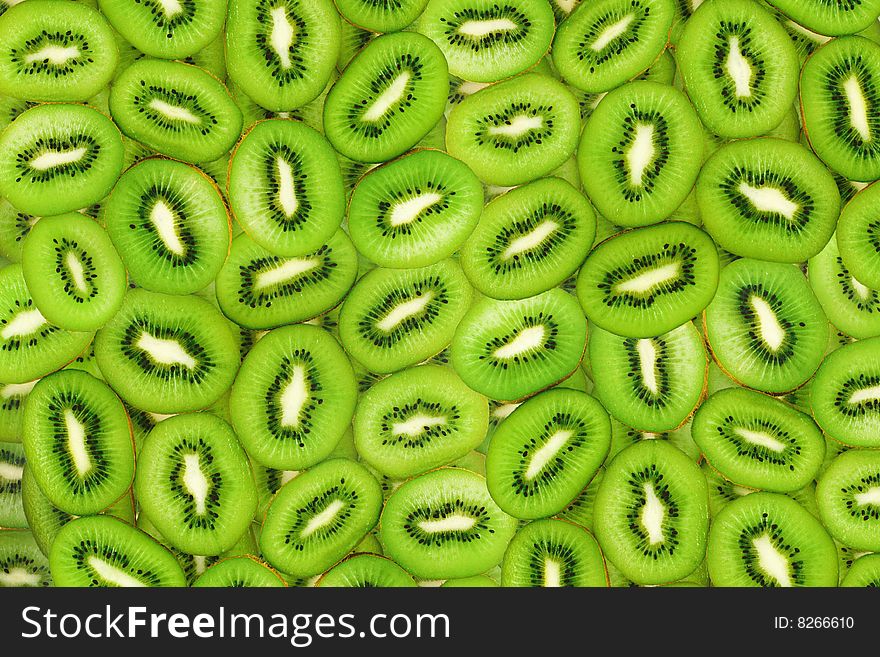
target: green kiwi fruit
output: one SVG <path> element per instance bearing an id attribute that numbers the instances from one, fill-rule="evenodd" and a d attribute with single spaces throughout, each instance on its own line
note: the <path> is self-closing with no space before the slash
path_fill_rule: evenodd
<path id="1" fill-rule="evenodd" d="M 559 178 L 551 177 L 531 182 L 494 199 L 484 208 L 477 227 L 460 249 L 460 260 L 463 270 L 474 287 L 487 296 L 503 299 L 519 299 L 536 295 L 560 284 L 578 269 L 594 240 L 596 223 L 595 215 L 588 201 L 570 184 Z"/>
<path id="2" fill-rule="evenodd" d="M 334 0 L 337 9 L 342 17 L 351 24 L 367 31 L 379 33 L 399 31 L 411 25 L 420 15 L 424 10 L 429 0 Z"/>
<path id="3" fill-rule="evenodd" d="M 48 560 L 40 550 L 31 532 L 23 529 L 0 529 L 0 588 L 39 587 L 47 587 L 52 586 L 53 582 Z"/>
<path id="4" fill-rule="evenodd" d="M 377 523 L 381 509 L 382 495 L 379 483 L 365 467 L 349 459 L 331 459 L 322 462 L 283 486 L 268 509 L 260 537 L 260 548 L 264 557 L 271 565 L 288 574 L 299 577 L 308 577 L 324 572 L 348 553 Z"/>
<path id="5" fill-rule="evenodd" d="M 218 400 L 231 384 L 240 363 L 235 337 L 221 313 L 207 301 L 195 296 L 172 296 L 134 288 L 127 292 L 120 310 L 97 334 L 95 348 L 97 362 L 106 380 L 127 402 L 140 409 L 160 413 L 174 413 L 204 409 Z"/>
<path id="6" fill-rule="evenodd" d="M 192 585 L 194 587 L 232 588 L 269 587 L 286 587 L 287 583 L 281 576 L 254 556 L 248 555 L 242 555 L 224 559 L 212 565 L 196 578 Z"/>
<path id="7" fill-rule="evenodd" d="M 316 587 L 396 588 L 415 587 L 418 586 L 411 575 L 393 561 L 384 557 L 372 554 L 356 554 L 347 558 L 329 570 L 317 580 Z"/>
<path id="8" fill-rule="evenodd" d="M 58 214 L 87 207 L 106 197 L 119 176 L 123 165 L 123 146 L 119 131 L 110 119 L 88 106 L 60 103 L 39 105 L 21 114 L 0 136 L 0 193 L 20 211 L 39 216 Z"/>
<path id="9" fill-rule="evenodd" d="M 0 442 L 12 442 L 17 443 L 21 442 L 24 409 L 27 396 L 37 381 L 27 383 L 19 384 L 0 384 Z"/>
<path id="10" fill-rule="evenodd" d="M 819 253 L 832 237 L 840 209 L 839 195 L 832 176 L 819 159 L 801 145 L 777 139 L 760 138 L 730 143 L 722 147 L 706 162 L 700 173 L 696 189 L 696 196 L 705 228 L 720 247 L 740 256 L 782 262 L 803 262 Z"/>
<path id="11" fill-rule="evenodd" d="M 423 474 L 404 483 L 392 493 L 385 504 L 380 523 L 380 539 L 387 554 L 410 573 L 422 579 L 442 579 L 468 577 L 483 573 L 501 562 L 508 545 L 516 530 L 516 520 L 502 511 L 491 498 L 484 478 L 467 470 L 445 468 Z"/>
<path id="12" fill-rule="evenodd" d="M 0 382 L 7 384 L 27 384 L 67 365 L 83 352 L 89 345 L 94 334 L 90 332 L 74 332 L 63 330 L 49 323 L 36 307 L 33 299 L 27 288 L 21 265 L 9 265 L 0 270 Z"/>
<path id="13" fill-rule="evenodd" d="M 618 336 L 593 326 L 589 340 L 590 359 L 594 369 L 594 393 L 612 415 L 622 422 L 643 431 L 660 432 L 673 430 L 685 422 L 702 399 L 707 383 L 708 360 L 703 340 L 693 323 L 688 322 L 673 330 L 653 338 L 630 338 Z"/>
<path id="14" fill-rule="evenodd" d="M 452 369 L 438 365 L 424 365 L 395 373 L 372 386 L 359 400 L 354 419 L 354 436 L 356 449 L 362 460 L 383 474 L 396 479 L 403 479 L 449 463 L 463 457 L 480 445 L 486 433 L 488 424 L 488 404 L 485 398 L 465 385 Z"/>
<path id="15" fill-rule="evenodd" d="M 152 291 L 173 294 L 190 294 L 207 287 L 217 275 L 230 249 L 230 224 L 225 202 L 215 183 L 201 170 L 177 161 L 149 157 L 140 161 L 121 176 L 103 209 L 103 216 L 110 237 L 133 281 L 139 286 Z"/>
<path id="16" fill-rule="evenodd" d="M 698 464 L 701 458 L 701 453 L 698 446 L 694 443 L 691 433 L 691 422 L 689 421 L 673 431 L 657 432 L 641 431 L 625 425 L 612 416 L 611 420 L 612 430 L 611 448 L 609 454 L 609 460 L 614 458 L 618 454 L 629 446 L 643 441 L 654 440 L 666 441 L 673 445 Z"/>
<path id="17" fill-rule="evenodd" d="M 595 508 L 603 510 L 594 516 L 594 530 L 604 555 L 627 578 L 638 584 L 658 584 L 671 582 L 686 577 L 699 566 L 705 555 L 709 519 L 708 506 L 708 490 L 705 478 L 697 465 L 681 451 L 666 441 L 644 440 L 624 449 L 609 463 L 596 493 Z"/>
<path id="18" fill-rule="evenodd" d="M 828 337 L 827 321 L 824 312 L 799 268 L 793 264 L 773 263 L 744 258 L 727 265 L 721 272 L 717 294 L 704 312 L 704 323 L 706 336 L 716 361 L 726 373 L 739 383 L 765 392 L 780 393 L 799 387 L 811 377 L 822 361 Z"/>
<path id="19" fill-rule="evenodd" d="M 467 385 L 493 399 L 505 401 L 521 400 L 568 377 L 579 365 L 586 346 L 586 322 L 575 297 L 559 289 L 552 289 L 538 295 L 521 300 L 505 301 L 483 298 L 473 304 L 455 329 L 451 350 L 451 364 Z"/>
<path id="20" fill-rule="evenodd" d="M 232 386 L 230 405 L 233 426 L 249 455 L 262 465 L 281 470 L 297 470 L 313 466 L 325 459 L 339 442 L 350 423 L 354 413 L 357 394 L 357 385 L 351 366 L 342 349 L 331 335 L 321 328 L 305 325 L 294 325 L 276 329 L 260 339 L 246 356 Z"/>
<path id="21" fill-rule="evenodd" d="M 607 92 L 634 78 L 651 67 L 665 49 L 675 13 L 675 0 L 596 0 L 579 4 L 558 27 L 552 49 L 553 62 L 560 75 L 571 85 L 589 93 Z"/>
<path id="22" fill-rule="evenodd" d="M 335 149 L 344 156 L 360 162 L 381 162 L 397 157 L 417 144 L 442 117 L 449 89 L 448 68 L 443 54 L 431 40 L 417 33 L 401 32 L 380 36 L 369 43 L 346 68 L 328 94 L 324 107 L 324 133 Z"/>
<path id="23" fill-rule="evenodd" d="M 712 300 L 718 286 L 719 262 L 715 245 L 705 232 L 686 222 L 668 222 L 662 224 L 624 231 L 601 243 L 591 251 L 580 271 L 577 281 L 577 295 L 589 321 L 609 332 L 628 337 L 645 338 L 663 334 L 683 324 L 701 312 Z"/>
<path id="24" fill-rule="evenodd" d="M 449 64 L 450 74 L 466 80 L 481 82 L 491 82 L 510 77 L 535 65 L 549 50 L 554 32 L 554 17 L 548 2 L 499 3 L 494 0 L 430 0 L 421 15 L 417 29 L 430 38 L 439 46 Z"/>
<path id="25" fill-rule="evenodd" d="M 201 68 L 192 65 L 155 59 L 142 59 L 132 64 L 123 71 L 112 86 L 110 97 L 110 109 L 113 119 L 125 135 L 171 157 L 192 163 L 216 160 L 229 151 L 239 137 L 243 119 L 240 111 L 221 82 Z"/>
<path id="26" fill-rule="evenodd" d="M 331 0 L 229 0 L 226 28 L 227 75 L 251 98 L 266 109 L 277 112 L 290 111 L 305 105 L 319 96 L 326 86 L 333 72 L 339 54 L 341 37 L 340 20 Z"/>
<path id="27" fill-rule="evenodd" d="M 869 450 L 854 450 L 838 455 L 819 478 L 816 490 L 820 516 L 823 524 L 834 538 L 852 548 L 873 552 L 880 552 L 880 482 L 880 453 Z"/>
<path id="28" fill-rule="evenodd" d="M 0 442 L 0 528 L 28 528 L 28 523 L 23 509 L 22 476 L 26 461 L 23 445 L 16 443 Z"/>
<path id="29" fill-rule="evenodd" d="M 836 586 L 838 582 L 837 551 L 831 538 L 818 520 L 792 499 L 779 493 L 757 492 L 732 501 L 716 515 L 709 533 L 707 557 L 710 578 L 715 587 L 749 586 L 772 587 L 817 586 Z"/>
<path id="30" fill-rule="evenodd" d="M 454 578 L 446 580 L 441 586 L 441 588 L 496 588 L 500 585 L 493 578 L 484 574 L 461 578 Z"/>
<path id="31" fill-rule="evenodd" d="M 857 280 L 872 289 L 880 289 L 880 221 L 877 221 L 874 211 L 880 195 L 880 185 L 870 185 L 854 195 L 841 211 L 836 234 L 838 247 L 843 264 Z"/>
<path id="32" fill-rule="evenodd" d="M 861 557 L 855 561 L 849 571 L 843 579 L 840 585 L 844 587 L 861 587 L 880 588 L 880 554 L 872 554 Z"/>
<path id="33" fill-rule="evenodd" d="M 594 522 L 595 496 L 605 472 L 604 467 L 600 467 L 590 483 L 560 512 L 555 517 L 572 522 L 592 531 Z"/>
<path id="34" fill-rule="evenodd" d="M 849 0 L 833 2 L 822 0 L 767 0 L 767 2 L 807 28 L 823 35 L 839 35 L 852 34 L 868 28 L 871 24 L 876 22 L 880 13 L 880 3 L 876 0 Z"/>
<path id="35" fill-rule="evenodd" d="M 501 584 L 505 587 L 608 587 L 608 581 L 604 560 L 596 539 L 583 527 L 562 520 L 544 519 L 531 522 L 519 530 L 509 545 L 505 554 L 502 569 Z"/>
<path id="36" fill-rule="evenodd" d="M 110 82 L 118 61 L 118 52 L 113 32 L 105 17 L 95 10 L 83 4 L 70 2 L 60 5 L 50 0 L 30 0 L 5 12 L 0 19 L 0 43 L 5 44 L 0 50 L 0 94 L 22 99 L 46 101 L 84 101 L 95 95 Z"/>
<path id="37" fill-rule="evenodd" d="M 349 232 L 359 252 L 379 266 L 393 268 L 413 268 L 431 265 L 452 255 L 471 233 L 479 220 L 483 204 L 483 190 L 479 181 L 467 165 L 441 151 L 426 149 L 415 151 L 369 172 L 357 184 L 352 193 L 347 215 Z"/>
<path id="38" fill-rule="evenodd" d="M 117 519 L 107 516 L 90 516 L 72 520 L 61 529 L 52 545 L 49 556 L 49 564 L 53 580 L 57 586 L 68 587 L 159 587 L 163 586 L 180 587 L 186 585 L 184 572 L 172 553 L 145 533 Z"/>
<path id="39" fill-rule="evenodd" d="M 500 424 L 488 446 L 486 465 L 488 490 L 497 504 L 507 513 L 520 519 L 533 519 L 551 516 L 563 511 L 594 477 L 609 451 L 611 440 L 611 426 L 607 413 L 597 400 L 583 392 L 559 388 L 541 393 L 523 403 Z"/>

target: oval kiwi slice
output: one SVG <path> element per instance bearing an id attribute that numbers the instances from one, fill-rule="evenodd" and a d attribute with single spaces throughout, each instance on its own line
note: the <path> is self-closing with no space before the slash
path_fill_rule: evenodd
<path id="1" fill-rule="evenodd" d="M 820 517 L 824 525 L 835 539 L 850 547 L 871 552 L 880 552 L 880 452 L 865 450 L 854 450 L 840 454 L 834 459 L 819 479 L 816 491 Z"/>
<path id="2" fill-rule="evenodd" d="M 810 417 L 767 395 L 740 388 L 729 388 L 714 393 L 698 409 L 692 424 L 692 437 L 711 466 L 738 485 L 778 492 L 794 492 L 807 486 L 818 474 L 825 456 L 825 442 L 821 432 Z"/>
<path id="3" fill-rule="evenodd" d="M 37 216 L 54 215 L 83 208 L 98 202 L 108 194 L 121 173 L 123 162 L 123 147 L 121 135 L 111 120 L 99 112 L 83 105 L 63 104 L 38 105 L 21 114 L 0 136 L 0 193 L 19 210 Z"/>
<path id="4" fill-rule="evenodd" d="M 454 260 L 448 259 L 423 268 L 400 270 L 376 268 L 365 275 L 356 283 L 340 309 L 339 326 L 341 341 L 350 355 L 373 372 L 390 373 L 426 359 L 436 354 L 448 345 L 459 323 L 471 302 L 472 290 L 460 266 Z"/>
<path id="5" fill-rule="evenodd" d="M 722 509 L 714 519 L 709 535 L 707 558 L 710 577 L 714 586 L 723 587 L 757 586 L 762 587 L 837 586 L 838 580 L 837 551 L 831 538 L 819 521 L 792 499 L 778 493 L 759 492 L 739 498 Z"/>
<path id="6" fill-rule="evenodd" d="M 461 378 L 472 388 L 494 399 L 508 401 L 523 399 L 564 379 L 578 367 L 586 347 L 586 322 L 575 298 L 559 288 L 523 300 L 502 301 L 486 298 L 479 300 L 468 310 L 456 329 L 451 348 L 451 363 Z"/>
<path id="7" fill-rule="evenodd" d="M 484 209 L 477 227 L 461 248 L 460 257 L 462 267 L 474 287 L 487 296 L 504 299 L 518 299 L 536 295 L 560 284 L 577 270 L 594 241 L 596 229 L 595 213 L 587 200 L 570 183 L 558 178 L 547 178 L 526 184 L 492 200 Z"/>
<path id="8" fill-rule="evenodd" d="M 364 466 L 347 459 L 329 459 L 310 469 L 287 484 L 279 491 L 267 512 L 260 538 L 260 546 L 263 556 L 275 567 L 288 574 L 300 577 L 308 577 L 323 572 L 344 556 L 375 526 L 381 510 L 382 495 L 379 483 Z"/>
<path id="9" fill-rule="evenodd" d="M 762 138 L 752 140 L 733 142 L 722 147 L 707 161 L 700 173 L 696 189 L 696 196 L 705 228 L 721 247 L 740 256 L 783 262 L 802 262 L 818 254 L 833 234 L 840 208 L 839 194 L 834 179 L 819 159 L 799 144 L 772 138 Z"/>
<path id="10" fill-rule="evenodd" d="M 501 584 L 506 587 L 608 587 L 608 580 L 603 557 L 595 538 L 584 528 L 562 520 L 546 519 L 532 522 L 520 529 L 507 548 L 502 565 Z"/>
<path id="11" fill-rule="evenodd" d="M 143 59 L 133 63 L 121 73 L 112 86 L 109 104 L 114 121 L 126 135 L 166 155 L 189 162 L 205 162 L 218 159 L 232 147 L 240 134 L 242 126 L 242 115 L 222 83 L 201 68 L 187 64 L 154 59 Z"/>
<path id="12" fill-rule="evenodd" d="M 837 243 L 843 263 L 856 278 L 869 288 L 880 289 L 880 223 L 876 215 L 876 208 L 880 200 L 880 185 L 871 185 L 854 195 L 842 210 L 837 227 Z"/>
<path id="13" fill-rule="evenodd" d="M 48 560 L 56 586 L 65 587 L 184 587 L 186 583 L 184 572 L 172 553 L 145 533 L 117 519 L 106 516 L 91 516 L 73 520 L 62 528 L 52 545 Z"/>
<path id="14" fill-rule="evenodd" d="M 443 115 L 449 88 L 448 68 L 442 52 L 431 40 L 417 33 L 401 32 L 377 37 L 364 48 L 346 68 L 341 77 L 331 88 L 324 105 L 324 132 L 338 152 L 351 159 L 363 162 L 387 161 L 405 152 L 425 136 Z"/>
<path id="15" fill-rule="evenodd" d="M 880 554 L 871 554 L 860 557 L 856 560 L 839 585 L 843 587 L 861 587 L 880 588 Z"/>
<path id="16" fill-rule="evenodd" d="M 822 361 L 828 337 L 828 325 L 823 311 L 799 268 L 791 264 L 772 263 L 749 259 L 740 259 L 726 266 L 721 273 L 717 294 L 705 311 L 704 322 L 707 339 L 717 362 L 734 380 L 746 386 L 767 392 L 786 392 L 798 387 L 809 379 Z"/>
<path id="17" fill-rule="evenodd" d="M 487 451 L 486 464 L 488 491 L 503 510 L 517 518 L 532 519 L 550 516 L 562 511 L 594 477 L 609 451 L 611 439 L 611 427 L 607 412 L 594 398 L 582 392 L 560 388 L 540 393 L 524 403 L 502 422 L 492 437 Z"/>
<path id="18" fill-rule="evenodd" d="M 344 560 L 325 573 L 314 586 L 322 587 L 394 588 L 413 587 L 418 586 L 411 575 L 393 561 L 384 557 L 371 554 L 357 554 Z"/>
<path id="19" fill-rule="evenodd" d="M 33 381 L 22 384 L 0 384 L 0 441 L 17 443 L 21 441 L 22 420 L 27 396 L 37 381 Z"/>
<path id="20" fill-rule="evenodd" d="M 173 294 L 189 294 L 203 289 L 214 280 L 228 253 L 230 241 L 230 224 L 225 202 L 216 185 L 209 177 L 197 168 L 178 162 L 150 157 L 139 162 L 121 176 L 104 208 L 103 215 L 109 235 L 133 279 L 138 285 L 152 291 Z"/>
<path id="21" fill-rule="evenodd" d="M 127 293 L 121 309 L 98 333 L 95 345 L 95 354 L 101 371 L 108 382 L 126 401 L 139 409 L 159 413 L 175 413 L 203 409 L 216 402 L 232 383 L 240 362 L 236 339 L 221 312 L 205 300 L 194 296 L 174 296 L 134 289 Z"/>
<path id="22" fill-rule="evenodd" d="M 324 330 L 313 326 L 297 325 L 275 329 L 255 344 L 244 360 L 233 385 L 230 400 L 230 411 L 233 424 L 250 456 L 263 465 L 281 470 L 297 470 L 309 467 L 325 459 L 332 451 L 351 422 L 357 397 L 357 386 L 350 363 L 334 338 Z"/>
<path id="23" fill-rule="evenodd" d="M 94 96 L 110 82 L 118 61 L 118 51 L 113 31 L 104 16 L 94 9 L 79 3 L 54 4 L 48 0 L 29 0 L 29 4 L 22 3 L 11 8 L 0 17 L 0 43 L 4 44 L 0 52 L 0 94 L 32 100 L 53 101 L 84 101 Z"/>
<path id="24" fill-rule="evenodd" d="M 28 528 L 28 522 L 23 509 L 22 476 L 26 461 L 23 446 L 18 443 L 0 442 L 0 527 L 9 528 Z"/>
<path id="25" fill-rule="evenodd" d="M 772 5 L 805 27 L 821 35 L 837 35 L 852 34 L 866 29 L 876 22 L 880 12 L 880 0 L 863 0 L 836 2 L 826 2 L 822 0 L 768 0 L 768 4 Z"/>
<path id="26" fill-rule="evenodd" d="M 588 319 L 605 330 L 623 336 L 640 338 L 657 336 L 672 330 L 700 313 L 711 301 L 718 285 L 719 263 L 715 245 L 706 233 L 690 224 L 682 222 L 670 222 L 623 232 L 597 245 L 586 259 L 577 280 L 577 295 Z"/>
<path id="27" fill-rule="evenodd" d="M 484 478 L 466 470 L 443 468 L 419 476 L 406 482 L 394 491 L 385 504 L 380 525 L 380 539 L 388 555 L 416 577 L 431 579 L 467 577 L 483 573 L 501 562 L 505 551 L 516 530 L 516 520 L 502 511 L 490 497 Z"/>
<path id="28" fill-rule="evenodd" d="M 0 588 L 14 588 L 27 587 L 31 588 L 52 586 L 53 582 L 48 560 L 38 546 L 31 532 L 23 530 L 0 530 Z"/>
<path id="29" fill-rule="evenodd" d="M 357 451 L 361 458 L 380 472 L 393 478 L 402 479 L 451 462 L 466 455 L 481 444 L 488 428 L 488 404 L 486 399 L 466 386 L 452 369 L 437 365 L 425 365 L 396 373 L 372 386 L 359 400 L 354 420 L 354 435 Z"/>
<path id="30" fill-rule="evenodd" d="M 770 12 L 753 0 L 726 0 L 703 3 L 686 22 L 676 48 L 676 60 L 687 91 L 702 121 L 710 131 L 725 138 L 749 137 L 765 134 L 780 124 L 792 106 L 797 95 L 799 62 L 797 51 L 787 33 Z"/>
<path id="31" fill-rule="evenodd" d="M 224 559 L 212 565 L 196 578 L 192 585 L 194 587 L 228 588 L 275 587 L 286 587 L 287 583 L 281 576 L 254 556 L 248 555 L 242 555 Z"/>
<path id="32" fill-rule="evenodd" d="M 407 268 L 428 266 L 452 255 L 477 225 L 483 205 L 483 190 L 479 181 L 467 165 L 439 150 L 419 150 L 375 169 L 365 175 L 353 190 L 348 211 L 348 228 L 359 252 L 380 266 L 394 268 Z"/>

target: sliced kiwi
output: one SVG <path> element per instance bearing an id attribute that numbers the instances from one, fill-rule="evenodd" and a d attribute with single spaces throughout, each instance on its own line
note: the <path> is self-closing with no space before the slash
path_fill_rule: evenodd
<path id="1" fill-rule="evenodd" d="M 160 413 L 175 413 L 206 408 L 217 400 L 230 386 L 240 363 L 237 344 L 227 322 L 218 310 L 207 301 L 194 296 L 174 296 L 134 289 L 127 292 L 121 310 L 99 331 L 96 339 L 95 354 L 102 373 L 110 385 L 128 402 L 139 409 Z"/>
<path id="2" fill-rule="evenodd" d="M 868 28 L 871 24 L 876 22 L 880 13 L 880 3 L 876 0 L 849 0 L 834 2 L 828 2 L 824 0 L 767 0 L 769 4 L 777 8 L 805 27 L 823 35 L 835 35 L 852 34 Z"/>
<path id="3" fill-rule="evenodd" d="M 26 460 L 23 445 L 15 443 L 0 442 L 0 527 L 7 528 L 28 528 L 28 523 L 23 506 L 22 478 Z"/>
<path id="4" fill-rule="evenodd" d="M 233 588 L 258 587 L 286 587 L 287 585 L 283 578 L 257 558 L 250 555 L 243 555 L 224 559 L 208 567 L 193 583 L 193 587 Z"/>
<path id="5" fill-rule="evenodd" d="M 707 339 L 717 362 L 734 380 L 746 386 L 767 392 L 786 392 L 798 387 L 809 379 L 822 361 L 828 336 L 826 317 L 801 271 L 793 264 L 772 263 L 744 258 L 727 265 L 721 272 L 717 294 L 705 311 L 704 322 Z"/>
<path id="6" fill-rule="evenodd" d="M 53 582 L 48 560 L 40 550 L 31 532 L 23 529 L 0 529 L 0 588 L 14 588 L 27 587 L 31 588 L 52 586 Z"/>
<path id="7" fill-rule="evenodd" d="M 854 195 L 842 210 L 837 227 L 837 243 L 843 264 L 861 283 L 872 289 L 880 289 L 880 222 L 877 218 L 875 212 L 880 195 L 880 185 L 870 185 Z"/>
<path id="8" fill-rule="evenodd" d="M 572 522 L 592 531 L 594 522 L 595 496 L 605 472 L 604 467 L 600 467 L 590 483 L 560 512 L 555 517 Z"/>
<path id="9" fill-rule="evenodd" d="M 577 280 L 577 294 L 587 318 L 601 328 L 618 335 L 641 338 L 657 336 L 672 330 L 695 316 L 711 302 L 718 284 L 719 264 L 715 245 L 706 233 L 690 224 L 683 222 L 669 222 L 623 232 L 599 244 L 586 259 Z"/>
<path id="10" fill-rule="evenodd" d="M 353 418 L 357 393 L 357 385 L 349 362 L 341 348 L 332 336 L 319 327 L 296 325 L 276 329 L 262 338 L 248 353 L 234 382 L 230 402 L 232 421 L 245 448 L 253 459 L 266 466 L 283 470 L 297 470 L 309 467 L 324 460 L 333 450 Z"/>
<path id="11" fill-rule="evenodd" d="M 189 162 L 203 162 L 215 160 L 230 150 L 241 132 L 242 116 L 223 84 L 201 68 L 192 65 L 155 59 L 143 59 L 132 64 L 123 71 L 112 86 L 110 97 L 110 110 L 114 120 L 125 135 L 142 143 L 165 155 Z"/>
<path id="12" fill-rule="evenodd" d="M 778 493 L 759 492 L 739 498 L 722 509 L 714 519 L 709 535 L 708 550 L 708 568 L 713 585 L 719 587 L 759 586 L 763 587 L 836 586 L 838 582 L 837 552 L 833 542 L 819 521 L 792 499 Z"/>
<path id="13" fill-rule="evenodd" d="M 840 585 L 843 587 L 861 587 L 880 588 L 880 554 L 872 554 L 860 557 L 853 564 L 849 571 L 843 579 Z"/>
<path id="14" fill-rule="evenodd" d="M 314 586 L 321 587 L 394 588 L 414 587 L 418 586 L 411 575 L 393 561 L 384 557 L 372 554 L 356 554 L 341 562 L 325 573 Z"/>
<path id="15" fill-rule="evenodd" d="M 836 457 L 821 476 L 817 486 L 817 497 L 821 520 L 831 535 L 837 540 L 855 549 L 876 552 L 880 551 L 880 453 L 868 450 L 852 450 Z"/>
<path id="16" fill-rule="evenodd" d="M 365 467 L 347 459 L 331 459 L 322 462 L 288 483 L 279 491 L 267 512 L 260 538 L 260 550 L 270 564 L 289 574 L 300 577 L 308 577 L 323 572 L 350 551 L 376 524 L 381 509 L 382 495 L 378 482 Z"/>
<path id="17" fill-rule="evenodd" d="M 479 220 L 483 202 L 483 191 L 479 181 L 466 165 L 441 151 L 427 149 L 416 151 L 370 171 L 354 188 L 348 210 L 348 223 L 350 234 L 360 253 L 382 267 L 405 268 L 428 266 L 450 256 L 471 233 Z"/>
<path id="18" fill-rule="evenodd" d="M 501 562 L 508 544 L 516 531 L 516 521 L 497 506 L 489 494 L 484 478 L 465 470 L 445 468 L 426 473 L 408 481 L 395 490 L 385 504 L 380 525 L 380 539 L 388 555 L 416 577 L 431 579 L 468 577 L 483 573 Z"/>
<path id="19" fill-rule="evenodd" d="M 586 322 L 575 298 L 560 289 L 554 289 L 523 300 L 502 301 L 486 298 L 477 301 L 464 316 L 455 330 L 451 351 L 451 362 L 456 371 L 470 387 L 496 400 L 511 401 L 523 399 L 564 379 L 578 367 L 586 346 Z"/>
<path id="20" fill-rule="evenodd" d="M 403 479 L 449 463 L 468 454 L 482 442 L 488 426 L 488 406 L 486 398 L 466 386 L 451 368 L 435 365 L 425 365 L 396 373 L 372 386 L 359 400 L 354 420 L 355 444 L 360 457 L 378 471 L 392 478 Z"/>

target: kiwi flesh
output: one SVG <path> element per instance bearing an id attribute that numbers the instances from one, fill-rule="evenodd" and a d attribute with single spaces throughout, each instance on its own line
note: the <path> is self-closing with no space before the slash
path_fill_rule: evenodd
<path id="1" fill-rule="evenodd" d="M 851 450 L 836 457 L 822 474 L 816 486 L 820 517 L 825 527 L 834 538 L 849 547 L 870 552 L 880 551 L 880 505 L 875 499 L 880 493 L 880 453 L 869 450 Z"/>
<path id="2" fill-rule="evenodd" d="M 844 587 L 861 587 L 880 588 L 880 555 L 873 554 L 863 556 L 857 559 L 852 566 L 843 579 L 840 585 Z"/>
<path id="3" fill-rule="evenodd" d="M 285 580 L 278 574 L 254 556 L 248 555 L 243 555 L 224 559 L 207 568 L 193 583 L 192 587 L 230 588 L 271 587 L 278 588 L 287 586 Z"/>
<path id="4" fill-rule="evenodd" d="M 412 576 L 390 559 L 375 554 L 354 554 L 333 567 L 320 577 L 316 583 L 316 587 L 399 588 L 417 587 L 416 583 Z"/>
<path id="5" fill-rule="evenodd" d="M 24 529 L 0 529 L 0 588 L 19 588 L 26 587 L 33 588 L 54 586 L 48 560 L 40 550 L 31 532 Z"/>
<path id="6" fill-rule="evenodd" d="M 880 17 L 880 3 L 876 0 L 860 0 L 856 2 L 825 2 L 821 0 L 767 0 L 769 4 L 775 7 L 805 27 L 820 34 L 832 36 L 850 34 L 866 29 Z"/>
<path id="7" fill-rule="evenodd" d="M 870 185 L 854 195 L 841 211 L 836 234 L 838 247 L 843 264 L 858 281 L 872 289 L 880 289 L 880 224 L 876 220 L 873 210 L 880 194 L 880 185 Z"/>
<path id="8" fill-rule="evenodd" d="M 24 450 L 21 444 L 15 443 L 0 442 L 0 527 L 7 528 L 28 528 L 28 522 L 24 512 L 23 504 L 22 483 L 23 472 L 26 462 Z"/>

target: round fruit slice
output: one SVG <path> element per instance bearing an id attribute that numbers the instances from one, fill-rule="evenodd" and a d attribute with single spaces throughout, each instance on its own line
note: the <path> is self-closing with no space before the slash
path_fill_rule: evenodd
<path id="1" fill-rule="evenodd" d="M 192 587 L 233 588 L 270 587 L 286 587 L 287 584 L 282 577 L 255 557 L 248 555 L 243 555 L 224 559 L 207 568 L 193 583 Z"/>
<path id="2" fill-rule="evenodd" d="M 786 14 L 803 26 L 821 35 L 835 35 L 853 34 L 869 28 L 880 17 L 880 0 L 864 0 L 837 2 L 826 2 L 822 0 L 768 0 L 768 3 Z"/>
<path id="3" fill-rule="evenodd" d="M 821 476 L 816 489 L 820 516 L 823 524 L 835 539 L 852 548 L 872 552 L 880 552 L 880 453 L 874 451 L 855 450 L 839 454 Z"/>
<path id="4" fill-rule="evenodd" d="M 26 460 L 23 446 L 18 443 L 0 442 L 0 527 L 9 528 L 28 528 L 28 522 L 23 507 L 22 478 Z"/>
<path id="5" fill-rule="evenodd" d="M 880 554 L 870 554 L 858 558 L 847 573 L 840 585 L 843 587 L 863 587 L 880 588 Z"/>
<path id="6" fill-rule="evenodd" d="M 357 554 L 343 561 L 325 573 L 316 583 L 317 587 L 392 588 L 417 587 L 411 575 L 393 561 L 384 557 L 370 554 Z"/>
<path id="7" fill-rule="evenodd" d="M 853 196 L 841 212 L 837 228 L 837 243 L 843 263 L 857 280 L 872 289 L 880 289 L 880 222 L 877 221 L 876 208 L 880 198 L 880 185 L 871 185 Z"/>
<path id="8" fill-rule="evenodd" d="M 0 532 L 0 588 L 39 587 L 48 587 L 53 585 L 48 560 L 38 546 L 31 532 L 26 530 L 5 530 Z"/>

